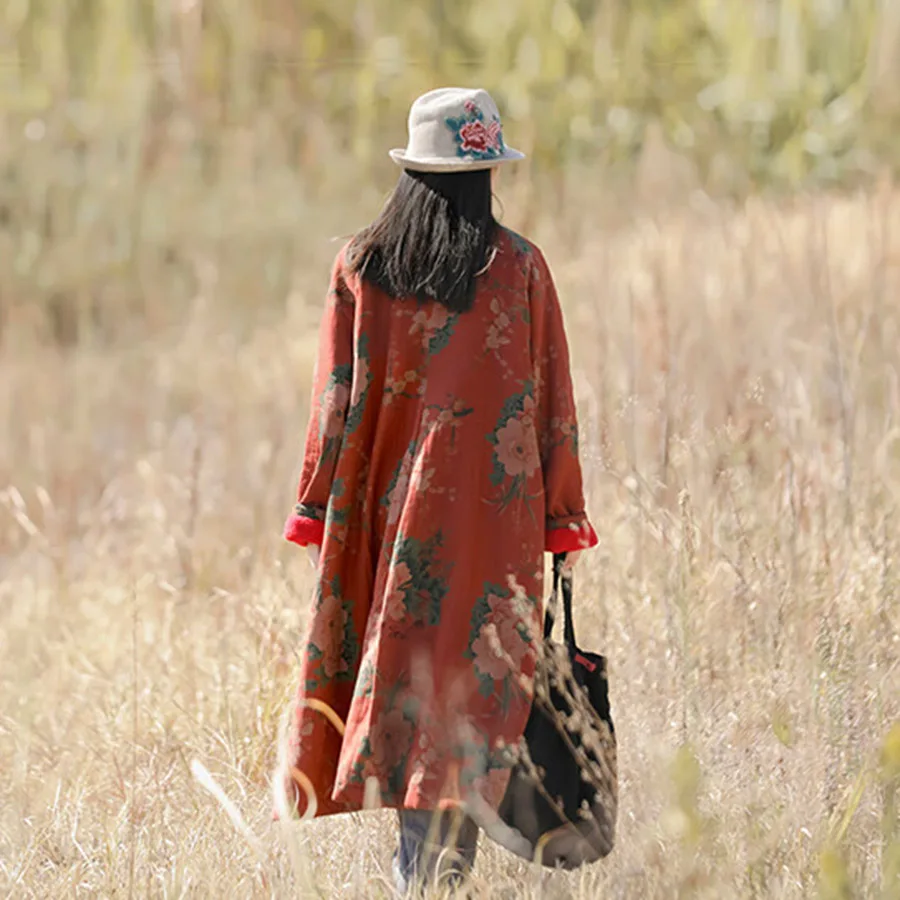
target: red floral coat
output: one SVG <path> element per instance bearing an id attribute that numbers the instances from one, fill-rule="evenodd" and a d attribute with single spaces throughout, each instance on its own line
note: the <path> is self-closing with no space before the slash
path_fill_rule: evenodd
<path id="1" fill-rule="evenodd" d="M 361 809 L 367 797 L 386 807 L 431 809 L 478 796 L 495 809 L 505 792 L 513 749 L 521 738 L 530 707 L 529 680 L 533 672 L 542 611 L 543 553 L 593 546 L 597 539 L 586 517 L 577 442 L 578 429 L 563 319 L 551 274 L 539 249 L 514 233 L 501 228 L 494 260 L 479 281 L 473 310 L 456 315 L 440 305 L 394 300 L 346 271 L 343 250 L 336 259 L 321 329 L 312 405 L 296 510 L 286 523 L 285 536 L 298 544 L 321 543 L 320 572 L 301 665 L 298 699 L 280 772 L 300 813 L 321 815 Z"/>

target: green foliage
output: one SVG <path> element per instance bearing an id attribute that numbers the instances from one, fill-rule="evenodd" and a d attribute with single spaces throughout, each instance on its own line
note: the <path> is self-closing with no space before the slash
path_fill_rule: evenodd
<path id="1" fill-rule="evenodd" d="M 880 770 L 882 794 L 882 821 L 883 843 L 882 866 L 882 895 L 885 900 L 890 897 L 900 896 L 900 722 L 894 724 L 883 743 Z"/>
<path id="2" fill-rule="evenodd" d="M 865 792 L 873 781 L 881 790 L 882 821 L 882 871 L 880 896 L 886 900 L 900 896 L 900 782 L 900 723 L 895 723 L 888 732 L 882 744 L 878 763 L 860 774 L 852 790 L 848 795 L 842 816 L 836 817 L 820 856 L 819 895 L 823 900 L 846 900 L 858 896 L 848 864 L 849 850 L 847 836 L 851 821 L 859 809 Z"/>
<path id="3" fill-rule="evenodd" d="M 376 0 L 5 0 L 0 12 L 0 152 L 0 320 L 29 320 L 36 300 L 55 339 L 64 342 L 115 327 L 112 315 L 163 328 L 193 299 L 206 293 L 215 272 L 218 292 L 237 298 L 286 296 L 299 260 L 295 225 L 316 195 L 360 197 L 359 185 L 377 184 L 390 167 L 385 150 L 404 143 L 407 106 L 421 91 L 446 83 L 482 84 L 492 91 L 503 109 L 509 142 L 530 154 L 530 171 L 549 200 L 560 195 L 559 177 L 570 171 L 627 171 L 640 157 L 651 122 L 690 164 L 699 184 L 735 195 L 755 186 L 850 182 L 893 162 L 900 115 L 900 7 L 871 0 L 664 0 L 434 0 L 413 4 Z M 246 273 L 227 284 L 228 264 L 239 247 Z"/>
<path id="4" fill-rule="evenodd" d="M 252 4 L 226 0 L 193 0 L 163 5 L 146 0 L 17 0 L 5 5 L 4 26 L 15 36 L 4 62 L 16 70 L 5 102 L 20 114 L 38 115 L 59 103 L 76 99 L 102 103 L 101 128 L 116 120 L 133 125 L 132 114 L 151 110 L 125 102 L 140 81 L 144 102 L 164 116 L 189 109 L 208 124 L 258 125 L 274 114 L 297 148 L 305 147 L 315 163 L 327 160 L 332 141 L 367 160 L 382 149 L 386 133 L 398 136 L 410 98 L 427 87 L 446 82 L 482 83 L 496 93 L 510 122 L 510 132 L 547 167 L 558 166 L 574 156 L 618 158 L 634 153 L 650 118 L 662 121 L 667 137 L 707 170 L 723 151 L 759 180 L 791 181 L 809 175 L 833 179 L 865 169 L 896 121 L 890 110 L 898 13 L 878 0 L 635 0 L 629 3 L 540 0 L 514 4 L 499 0 L 441 0 L 411 5 L 389 0 L 261 0 Z M 333 134 L 318 146 L 323 121 Z"/>

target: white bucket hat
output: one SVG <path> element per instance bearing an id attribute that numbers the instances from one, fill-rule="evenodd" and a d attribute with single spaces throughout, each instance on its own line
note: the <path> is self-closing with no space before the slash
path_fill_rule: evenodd
<path id="1" fill-rule="evenodd" d="M 394 162 L 406 169 L 430 172 L 448 172 L 471 171 L 493 168 L 501 163 L 524 159 L 526 155 L 505 145 L 498 108 L 489 93 L 481 89 L 441 88 L 429 92 L 419 97 L 411 106 L 408 122 L 408 143 L 406 149 L 392 149 L 389 154 Z"/>

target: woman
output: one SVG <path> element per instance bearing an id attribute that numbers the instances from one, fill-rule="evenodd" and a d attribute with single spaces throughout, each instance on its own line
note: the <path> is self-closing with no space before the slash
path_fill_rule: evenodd
<path id="1" fill-rule="evenodd" d="M 560 307 L 547 263 L 536 246 L 497 224 L 492 214 L 491 170 L 523 156 L 505 145 L 497 107 L 484 90 L 435 90 L 416 100 L 409 115 L 409 146 L 390 155 L 404 172 L 379 218 L 353 238 L 335 259 L 321 332 L 297 508 L 286 524 L 285 537 L 312 550 L 319 581 L 301 667 L 300 686 L 279 782 L 288 787 L 288 804 L 310 817 L 380 806 L 399 809 L 401 837 L 393 868 L 400 888 L 435 876 L 435 849 L 450 849 L 455 875 L 472 866 L 479 831 L 473 819 L 499 807 L 528 714 L 542 603 L 543 551 L 572 553 L 597 542 L 585 513 L 569 357 Z"/>

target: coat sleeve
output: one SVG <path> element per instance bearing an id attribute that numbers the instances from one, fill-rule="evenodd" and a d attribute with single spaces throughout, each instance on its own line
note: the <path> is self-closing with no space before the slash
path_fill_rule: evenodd
<path id="1" fill-rule="evenodd" d="M 353 369 L 354 298 L 343 277 L 343 252 L 338 255 L 333 266 L 327 300 L 319 330 L 318 345 L 304 453 L 295 509 L 285 523 L 284 538 L 302 546 L 323 543 L 326 513 L 337 461 L 340 453 L 350 398 Z"/>
<path id="2" fill-rule="evenodd" d="M 561 307 L 550 270 L 541 252 L 534 247 L 530 289 L 538 430 L 546 500 L 545 550 L 552 553 L 572 552 L 595 546 L 599 542 L 586 514 L 582 472 L 579 458 L 577 413 L 570 370 L 570 356 Z"/>

